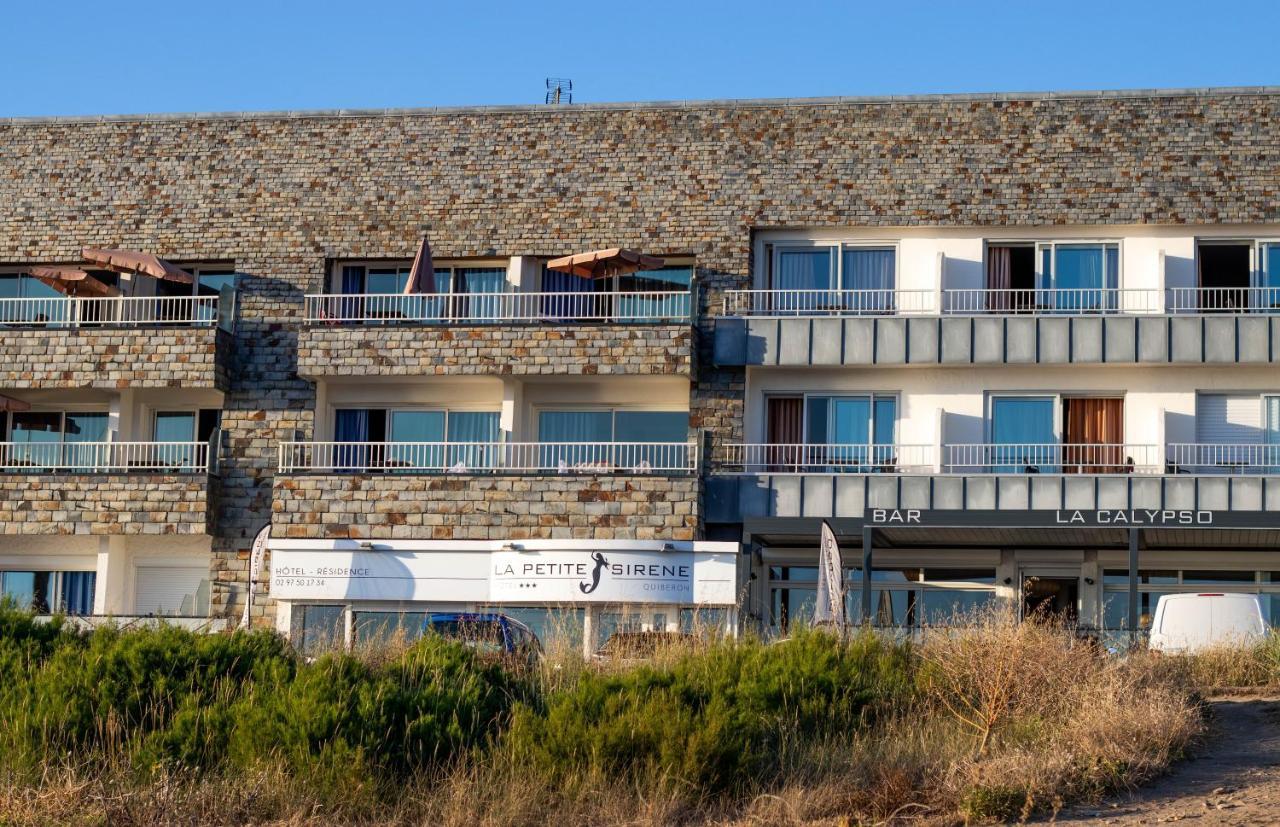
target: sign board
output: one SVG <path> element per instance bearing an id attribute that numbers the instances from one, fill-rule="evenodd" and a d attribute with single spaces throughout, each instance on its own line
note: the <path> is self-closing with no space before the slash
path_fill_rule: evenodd
<path id="1" fill-rule="evenodd" d="M 736 600 L 737 554 L 718 552 L 615 550 L 604 547 L 594 550 L 485 551 L 481 552 L 366 550 L 351 551 L 275 549 L 272 555 L 271 596 L 284 600 L 410 601 L 563 605 L 593 603 L 701 605 L 733 605 Z"/>
<path id="2" fill-rule="evenodd" d="M 990 527 L 1063 528 L 1077 527 L 1108 528 L 1280 528 L 1280 512 L 1223 511 L 1188 509 L 1073 509 L 1051 510 L 969 510 L 881 509 L 866 509 L 863 524 L 878 527 Z"/>

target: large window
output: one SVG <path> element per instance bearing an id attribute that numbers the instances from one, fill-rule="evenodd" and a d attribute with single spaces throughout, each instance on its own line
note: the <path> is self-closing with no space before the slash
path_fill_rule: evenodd
<path id="1" fill-rule="evenodd" d="M 823 446 L 821 461 L 831 463 L 833 470 L 865 471 L 881 466 L 894 466 L 897 462 L 895 455 L 896 397 L 882 394 L 849 396 L 807 396 L 806 444 Z"/>
<path id="2" fill-rule="evenodd" d="M 1038 244 L 1037 305 L 1041 309 L 1074 312 L 1115 310 L 1117 306 L 1116 289 L 1119 285 L 1119 246 L 1114 243 L 1081 243 L 1047 242 Z"/>
<path id="3" fill-rule="evenodd" d="M 9 420 L 7 455 L 0 458 L 4 465 L 40 469 L 64 468 L 89 470 L 103 462 L 101 445 L 108 440 L 108 414 L 104 412 L 69 411 L 65 412 L 26 411 L 10 413 Z"/>
<path id="4" fill-rule="evenodd" d="M 659 269 L 596 279 L 551 270 L 544 267 L 541 278 L 541 291 L 548 294 L 542 297 L 542 313 L 546 318 L 605 317 L 621 322 L 687 318 L 689 311 L 689 292 L 694 272 L 693 264 L 670 264 Z M 579 295 L 585 293 L 622 293 L 615 298 L 603 297 L 592 298 Z"/>
<path id="5" fill-rule="evenodd" d="M 31 610 L 39 614 L 58 613 L 73 615 L 88 615 L 93 613 L 96 572 L 90 571 L 0 571 L 0 599 L 8 602 L 18 608 Z"/>
<path id="6" fill-rule="evenodd" d="M 846 311 L 877 313 L 893 311 L 896 307 L 894 292 L 896 284 L 896 249 L 890 246 L 850 245 L 820 246 L 799 246 L 779 245 L 774 249 L 770 290 L 803 292 L 777 297 L 775 310 L 799 312 Z"/>
<path id="7" fill-rule="evenodd" d="M 468 320 L 481 321 L 499 314 L 498 300 L 494 296 L 508 291 L 507 270 L 501 266 L 477 266 L 443 265 L 434 267 L 434 279 L 428 291 L 420 294 L 404 295 L 412 269 L 411 263 L 347 264 L 341 267 L 338 286 L 340 294 L 358 297 L 381 297 L 343 299 L 339 309 L 343 316 L 355 316 L 370 319 L 428 321 Z"/>
<path id="8" fill-rule="evenodd" d="M 689 433 L 689 416 L 687 411 L 647 411 L 604 409 L 543 410 L 538 413 L 538 442 L 547 444 L 541 448 L 540 463 L 544 468 L 598 466 L 602 469 L 629 468 L 668 468 L 681 465 L 686 456 Z"/>
<path id="9" fill-rule="evenodd" d="M 1280 395 L 1234 394 L 1198 394 L 1196 407 L 1196 447 L 1173 446 L 1169 460 L 1172 466 L 1184 470 L 1202 469 L 1206 472 L 1223 468 L 1244 471 L 1275 473 L 1280 469 Z"/>
<path id="10" fill-rule="evenodd" d="M 339 447 L 335 452 L 335 466 L 348 470 L 375 468 L 414 470 L 439 470 L 454 469 L 461 471 L 496 468 L 498 459 L 496 445 L 501 439 L 499 413 L 495 411 L 459 411 L 439 409 L 339 409 L 335 411 L 335 441 L 341 443 L 371 443 Z"/>
<path id="11" fill-rule="evenodd" d="M 1245 570 L 1142 570 L 1138 574 L 1139 631 L 1148 629 L 1160 597 L 1166 594 L 1195 593 L 1204 591 L 1259 594 L 1262 598 L 1264 613 L 1273 626 L 1280 625 L 1280 572 Z M 1128 631 L 1128 571 L 1124 569 L 1104 569 L 1103 585 L 1102 628 L 1108 631 Z"/>

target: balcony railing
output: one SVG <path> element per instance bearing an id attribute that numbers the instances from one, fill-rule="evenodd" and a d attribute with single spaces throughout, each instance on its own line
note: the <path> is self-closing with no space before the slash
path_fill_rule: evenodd
<path id="1" fill-rule="evenodd" d="M 690 291 L 658 292 L 567 292 L 539 293 L 519 292 L 423 295 L 383 294 L 351 295 L 327 294 L 306 296 L 306 321 L 312 323 L 415 323 L 495 324 L 508 323 L 677 323 L 690 321 L 693 295 Z"/>
<path id="2" fill-rule="evenodd" d="M 948 314 L 969 315 L 1000 314 L 1005 315 L 1093 315 L 1127 313 L 1149 314 L 1162 313 L 1161 291 L 1152 289 L 1078 288 L 1048 289 L 975 289 L 948 289 L 944 291 L 944 309 Z"/>
<path id="3" fill-rule="evenodd" d="M 933 471 L 937 454 L 935 446 L 895 444 L 889 445 L 845 444 L 731 444 L 726 447 L 726 455 L 722 463 L 728 470 L 740 470 L 747 473 L 911 473 Z"/>
<path id="4" fill-rule="evenodd" d="M 208 473 L 212 471 L 213 452 L 210 443 L 202 442 L 0 442 L 0 472 L 29 474 L 62 472 L 83 474 L 143 472 L 180 473 Z"/>
<path id="5" fill-rule="evenodd" d="M 1167 446 L 1166 463 L 1168 473 L 1223 474 L 1280 474 L 1280 444 L 1219 444 L 1197 443 L 1172 443 Z"/>
<path id="6" fill-rule="evenodd" d="M 1185 288 L 1176 287 L 1169 290 L 1170 312 L 1175 314 L 1200 313 L 1243 314 L 1249 313 L 1280 314 L 1280 287 L 1229 287 L 1217 288 L 1207 287 Z"/>
<path id="7" fill-rule="evenodd" d="M 698 467 L 697 442 L 648 442 L 634 443 L 612 442 L 447 443 L 433 442 L 284 442 L 279 447 L 279 472 L 364 473 L 368 472 L 473 474 L 480 473 L 571 474 L 694 473 Z"/>
<path id="8" fill-rule="evenodd" d="M 179 296 L 141 297 L 124 296 L 101 298 L 0 298 L 0 327 L 39 328 L 172 325 L 195 326 L 227 326 L 219 316 L 219 296 Z"/>
<path id="9" fill-rule="evenodd" d="M 1057 444 L 1051 443 L 1029 444 L 950 444 L 946 446 L 946 461 L 943 469 L 950 473 L 1011 473 L 1098 474 L 1155 473 L 1160 471 L 1158 446 L 1137 444 Z"/>
<path id="10" fill-rule="evenodd" d="M 727 290 L 724 299 L 724 316 L 779 317 L 846 317 L 936 313 L 936 292 L 931 290 L 872 289 L 864 290 Z"/>

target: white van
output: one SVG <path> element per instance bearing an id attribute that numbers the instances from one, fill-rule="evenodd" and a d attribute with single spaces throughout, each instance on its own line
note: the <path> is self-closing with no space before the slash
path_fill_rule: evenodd
<path id="1" fill-rule="evenodd" d="M 1168 653 L 1188 653 L 1226 645 L 1248 645 L 1260 642 L 1268 631 L 1260 596 L 1253 594 L 1225 593 L 1201 593 L 1164 595 L 1159 598 L 1150 629 L 1149 649 Z"/>

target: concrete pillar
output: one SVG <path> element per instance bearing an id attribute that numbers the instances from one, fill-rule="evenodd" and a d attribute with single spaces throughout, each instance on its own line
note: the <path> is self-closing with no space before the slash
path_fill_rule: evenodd
<path id="1" fill-rule="evenodd" d="M 1101 614 L 1101 571 L 1097 559 L 1097 551 L 1085 551 L 1081 567 L 1080 617 L 1079 621 L 1081 629 L 1094 629 L 1100 627 L 1099 619 Z"/>
<path id="2" fill-rule="evenodd" d="M 145 441 L 152 437 L 149 428 L 144 428 L 145 423 L 140 422 L 137 412 L 136 392 L 132 389 L 124 389 L 112 397 L 109 403 L 108 418 L 108 430 L 114 441 Z"/>
<path id="3" fill-rule="evenodd" d="M 542 259 L 532 256 L 513 256 L 509 261 L 507 271 L 507 278 L 508 288 L 515 292 L 538 292 L 540 288 L 540 277 L 542 266 Z"/>
<path id="4" fill-rule="evenodd" d="M 1138 529 L 1130 528 L 1128 539 L 1128 629 L 1131 642 L 1136 642 L 1137 637 L 1139 613 L 1138 590 L 1138 572 L 1140 533 Z"/>
<path id="5" fill-rule="evenodd" d="M 503 392 L 500 419 L 500 428 L 506 441 L 510 442 L 521 441 L 520 418 L 520 411 L 523 405 L 523 383 L 520 379 L 503 378 Z"/>
<path id="6" fill-rule="evenodd" d="M 1009 550 L 1002 550 L 996 572 L 996 596 L 1008 606 L 1016 607 L 1020 596 L 1020 586 L 1017 569 L 1016 552 Z"/>
<path id="7" fill-rule="evenodd" d="M 328 382 L 318 380 L 315 384 L 315 402 L 312 435 L 311 439 L 318 442 L 331 441 L 333 425 L 332 417 L 328 409 Z"/>
<path id="8" fill-rule="evenodd" d="M 133 613 L 133 605 L 129 580 L 130 561 L 125 537 L 102 537 L 98 549 L 94 603 L 94 615 L 124 615 Z"/>

